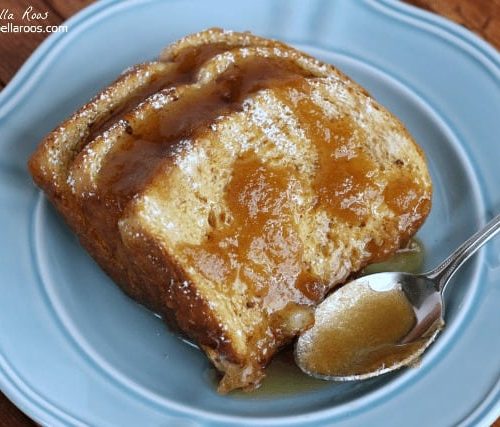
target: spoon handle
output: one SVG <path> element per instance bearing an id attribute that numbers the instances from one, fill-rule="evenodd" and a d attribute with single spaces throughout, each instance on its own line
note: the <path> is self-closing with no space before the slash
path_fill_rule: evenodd
<path id="1" fill-rule="evenodd" d="M 425 275 L 437 284 L 438 290 L 442 292 L 447 283 L 459 267 L 482 246 L 500 231 L 500 215 L 496 215 L 491 221 L 487 223 L 485 227 L 474 234 L 459 247 L 443 262 L 436 268 Z"/>

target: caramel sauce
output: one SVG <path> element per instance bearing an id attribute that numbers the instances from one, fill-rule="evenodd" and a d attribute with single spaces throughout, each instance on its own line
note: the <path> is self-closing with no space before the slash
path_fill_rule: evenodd
<path id="1" fill-rule="evenodd" d="M 327 289 L 324 284 L 318 278 L 318 277 L 311 273 L 306 270 L 302 270 L 297 279 L 295 285 L 306 297 L 313 301 L 320 301 L 324 296 Z"/>
<path id="2" fill-rule="evenodd" d="M 98 135 L 110 127 L 114 123 L 122 118 L 130 111 L 139 105 L 145 99 L 163 89 L 181 84 L 194 83 L 196 75 L 203 63 L 215 56 L 228 50 L 229 46 L 225 43 L 210 43 L 199 46 L 194 46 L 183 49 L 167 63 L 171 63 L 171 67 L 167 68 L 163 73 L 159 73 L 153 76 L 146 86 L 141 88 L 124 103 L 115 109 L 111 115 L 102 120 L 94 122 L 90 129 L 87 141 L 92 141 Z"/>
<path id="3" fill-rule="evenodd" d="M 408 243 L 410 238 L 420 225 L 427 212 L 430 210 L 431 200 L 427 197 L 425 189 L 415 183 L 411 176 L 402 174 L 391 177 L 386 186 L 383 193 L 384 200 L 387 205 L 396 215 L 397 221 L 392 227 L 397 235 L 397 246 L 403 247 Z M 394 242 L 389 240 L 378 243 L 372 240 L 368 243 L 367 247 L 368 251 L 372 253 L 372 262 L 383 262 L 394 250 Z"/>
<path id="4" fill-rule="evenodd" d="M 143 187 L 149 177 L 153 175 L 158 164 L 172 153 L 172 149 L 178 146 L 180 141 L 193 139 L 207 131 L 216 118 L 241 110 L 243 101 L 251 94 L 261 89 L 290 84 L 309 75 L 290 61 L 261 58 L 254 58 L 229 68 L 214 81 L 206 85 L 152 113 L 149 119 L 136 127 L 119 152 L 113 154 L 106 162 L 100 174 L 99 179 L 101 188 L 108 188 L 113 195 L 127 199 Z"/>
<path id="5" fill-rule="evenodd" d="M 313 184 L 313 188 L 318 196 L 319 205 L 333 216 L 353 225 L 360 225 L 369 214 L 370 198 L 378 191 L 374 183 L 376 176 L 376 168 L 374 164 L 361 150 L 359 146 L 360 130 L 349 117 L 345 116 L 333 119 L 328 119 L 323 110 L 310 100 L 310 87 L 305 83 L 300 87 L 305 96 L 300 97 L 296 102 L 292 102 L 284 90 L 280 98 L 293 109 L 301 126 L 305 130 L 306 134 L 317 150 L 319 162 Z"/>
<path id="6" fill-rule="evenodd" d="M 405 222 L 414 223 L 424 217 L 430 208 L 430 200 L 425 196 L 424 191 L 420 186 L 416 184 L 410 176 L 403 176 L 390 180 L 384 191 L 384 198 L 386 203 L 393 212 L 399 216 L 410 215 L 410 219 Z M 403 223 L 399 227 L 404 234 L 406 239 L 410 237 L 414 229 Z"/>
<path id="7" fill-rule="evenodd" d="M 247 286 L 249 296 L 260 298 L 265 298 L 272 291 L 272 299 L 282 296 L 285 303 L 291 300 L 303 303 L 311 302 L 300 292 L 293 293 L 297 279 L 302 273 L 302 246 L 290 208 L 289 183 L 294 180 L 294 171 L 284 168 L 275 168 L 265 164 L 251 152 L 235 161 L 233 175 L 224 195 L 226 204 L 230 213 L 230 224 L 212 228 L 205 242 L 199 245 L 183 245 L 182 250 L 191 264 L 208 279 L 216 281 L 231 295 L 233 283 L 238 279 Z"/>
<path id="8" fill-rule="evenodd" d="M 370 209 L 375 199 L 382 195 L 387 205 L 397 217 L 392 221 L 386 221 L 383 228 L 393 236 L 382 242 L 369 241 L 367 248 L 373 261 L 383 261 L 398 247 L 404 246 L 415 231 L 430 208 L 430 202 L 424 188 L 414 182 L 411 176 L 394 173 L 389 179 L 385 189 L 380 189 L 379 165 L 372 161 L 362 148 L 362 144 L 365 139 L 364 131 L 347 116 L 342 116 L 332 119 L 327 118 L 321 108 L 311 101 L 311 88 L 305 80 L 300 85 L 301 96 L 291 99 L 288 88 L 281 89 L 280 99 L 293 110 L 301 126 L 318 153 L 318 163 L 313 183 L 313 188 L 318 198 L 318 207 L 344 222 L 353 226 L 363 227 L 371 214 Z M 404 161 L 396 160 L 396 165 L 402 165 Z"/>
<path id="9" fill-rule="evenodd" d="M 209 43 L 198 46 L 194 46 L 184 49 L 174 56 L 172 60 L 177 65 L 173 79 L 174 82 L 191 83 L 195 81 L 196 74 L 202 65 L 208 60 L 223 52 L 227 51 L 232 48 L 236 48 L 240 46 L 228 46 L 227 43 L 222 42 L 218 43 Z"/>
<path id="10" fill-rule="evenodd" d="M 340 289 L 321 304 L 316 311 L 316 325 L 304 335 L 297 351 L 301 366 L 306 371 L 326 376 L 352 376 L 371 372 L 391 366 L 413 355 L 423 343 L 400 344 L 401 340 L 406 336 L 416 323 L 416 318 L 412 308 L 402 291 L 398 289 L 382 292 L 373 291 L 367 284 L 358 283 L 359 292 L 355 295 L 348 294 L 352 300 L 347 300 Z"/>

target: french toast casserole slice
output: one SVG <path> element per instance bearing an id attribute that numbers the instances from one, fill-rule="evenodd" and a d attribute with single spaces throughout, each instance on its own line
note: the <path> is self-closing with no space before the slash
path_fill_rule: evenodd
<path id="1" fill-rule="evenodd" d="M 136 65 L 46 137 L 31 158 L 28 165 L 34 179 L 79 237 L 83 246 L 128 295 L 165 317 L 174 317 L 179 327 L 197 342 L 223 375 L 219 388 L 222 393 L 237 388 L 251 389 L 259 385 L 271 356 L 314 322 L 312 309 L 331 290 L 372 261 L 384 259 L 408 241 L 424 221 L 430 209 L 431 183 L 423 154 L 399 120 L 369 96 L 365 90 L 333 67 L 279 42 L 241 33 L 212 29 L 186 37 L 165 49 L 158 61 Z"/>

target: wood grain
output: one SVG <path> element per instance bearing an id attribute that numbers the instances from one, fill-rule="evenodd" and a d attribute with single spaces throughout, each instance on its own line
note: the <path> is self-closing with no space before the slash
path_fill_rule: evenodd
<path id="1" fill-rule="evenodd" d="M 448 18 L 476 33 L 500 50 L 500 0 L 409 0 L 407 2 Z"/>
<path id="2" fill-rule="evenodd" d="M 22 65 L 32 52 L 49 34 L 47 33 L 13 33 L 0 33 L 0 81 L 5 84 L 10 80 L 18 69 Z M 43 1 L 30 2 L 22 0 L 2 0 L 0 3 L 0 9 L 8 9 L 16 18 L 13 23 L 19 25 L 40 25 L 44 26 L 51 25 L 57 25 L 61 23 L 64 18 Z M 32 5 L 33 7 L 33 12 L 48 12 L 48 16 L 46 20 L 36 19 L 29 22 L 21 19 L 27 8 Z M 9 21 L 3 20 L 2 25 Z"/>
<path id="3" fill-rule="evenodd" d="M 7 399 L 2 395 L 0 398 L 0 426 L 11 427 L 24 427 L 28 426 L 33 427 L 35 424 L 25 415 L 20 411 Z"/>
<path id="4" fill-rule="evenodd" d="M 81 9 L 93 2 L 93 0 L 44 0 L 45 3 L 49 5 L 54 10 L 62 17 L 66 19 L 74 14 Z"/>
<path id="5" fill-rule="evenodd" d="M 408 0 L 407 2 L 448 18 L 475 32 L 500 50 L 500 0 Z M 46 33 L 0 33 L 0 91 L 4 87 L 37 46 L 50 34 Z M 18 17 L 16 24 L 26 25 L 19 19 L 28 6 L 33 5 L 33 11 L 48 12 L 48 17 L 44 20 L 35 19 L 31 24 L 36 25 L 57 25 L 84 7 L 92 2 L 92 0 L 2 0 L 0 4 L 0 11 L 7 8 Z M 12 404 L 7 398 L 0 393 L 0 427 L 32 427 L 36 425 Z M 493 425 L 493 427 L 500 427 L 500 418 Z"/>

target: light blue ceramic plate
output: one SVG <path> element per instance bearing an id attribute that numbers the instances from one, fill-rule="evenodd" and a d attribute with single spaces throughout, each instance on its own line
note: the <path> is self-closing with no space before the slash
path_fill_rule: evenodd
<path id="1" fill-rule="evenodd" d="M 441 19 L 394 1 L 255 0 L 242 2 L 227 0 L 101 1 L 68 21 L 69 32 L 47 38 L 0 96 L 0 387 L 17 405 L 40 423 L 52 425 L 134 426 L 295 425 L 445 426 L 486 424 L 500 414 L 500 239 L 492 242 L 456 276 L 447 299 L 447 329 L 424 358 L 420 368 L 365 382 L 329 385 L 318 391 L 272 398 L 239 399 L 217 395 L 205 372 L 209 362 L 195 349 L 182 343 L 153 315 L 124 296 L 100 270 L 30 180 L 25 162 L 42 136 L 130 65 L 156 56 L 164 45 L 185 35 L 212 26 L 253 32 L 287 41 L 335 65 L 361 83 L 404 122 L 427 153 L 435 188 L 432 213 L 419 234 L 427 248 L 427 267 L 435 264 L 500 209 L 500 57 L 494 50 L 473 35 Z"/>

